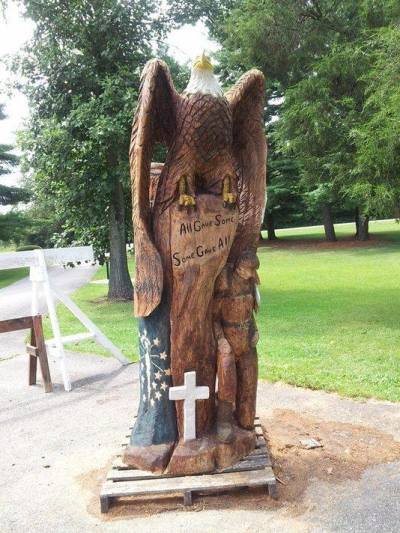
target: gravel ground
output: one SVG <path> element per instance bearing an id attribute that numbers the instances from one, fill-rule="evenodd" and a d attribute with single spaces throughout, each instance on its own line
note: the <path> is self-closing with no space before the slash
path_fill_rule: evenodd
<path id="1" fill-rule="evenodd" d="M 107 516 L 99 513 L 98 493 L 100 485 L 136 410 L 138 386 L 137 365 L 122 367 L 113 359 L 68 352 L 69 366 L 74 387 L 71 393 L 64 392 L 56 363 L 50 361 L 55 392 L 46 395 L 40 385 L 27 387 L 27 357 L 22 355 L 0 361 L 0 518 L 0 533 L 127 531 L 154 532 L 162 531 L 219 532 L 374 532 L 387 533 L 399 531 L 400 499 L 400 420 L 399 405 L 377 401 L 357 402 L 326 393 L 306 390 L 279 384 L 259 383 L 259 412 L 263 425 L 267 429 L 277 473 L 283 482 L 277 503 L 273 501 L 261 490 L 198 498 L 192 508 L 185 509 L 178 499 L 160 503 L 123 503 L 112 507 Z M 299 438 L 307 434 L 322 441 L 325 447 L 315 450 L 304 450 L 299 447 Z"/>

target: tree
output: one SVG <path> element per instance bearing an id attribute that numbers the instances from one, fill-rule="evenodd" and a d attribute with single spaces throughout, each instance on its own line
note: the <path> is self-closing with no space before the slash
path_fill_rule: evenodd
<path id="1" fill-rule="evenodd" d="M 233 70 L 255 66 L 262 70 L 271 83 L 279 81 L 283 89 L 303 79 L 312 69 L 316 61 L 325 55 L 331 46 L 336 43 L 354 42 L 366 28 L 378 28 L 386 25 L 400 16 L 400 6 L 397 0 L 262 0 L 220 0 L 216 1 L 202 0 L 169 0 L 170 14 L 178 24 L 195 22 L 200 18 L 206 23 L 212 36 L 222 44 L 222 65 L 228 75 Z"/>
<path id="2" fill-rule="evenodd" d="M 354 128 L 353 133 L 356 150 L 356 154 L 354 174 L 354 183 L 349 193 L 356 202 L 365 206 L 362 216 L 366 217 L 369 213 L 380 216 L 395 212 L 400 205 L 400 120 L 399 116 L 400 102 L 400 28 L 395 26 L 381 30 L 373 34 L 368 42 L 367 49 L 373 58 L 372 66 L 363 78 L 366 88 L 366 101 L 362 111 L 362 119 L 359 125 Z"/>
<path id="3" fill-rule="evenodd" d="M 364 97 L 365 81 L 362 79 L 370 65 L 370 54 L 365 50 L 364 43 L 370 33 L 400 19 L 400 3 L 396 0 L 280 0 L 241 0 L 224 20 L 222 64 L 227 72 L 235 64 L 252 65 L 261 68 L 270 82 L 269 87 L 279 84 L 282 96 L 288 97 L 288 89 L 298 92 L 292 95 L 292 110 L 297 93 L 297 108 L 299 123 L 303 118 L 303 126 L 317 124 L 320 131 L 309 136 L 310 144 L 304 143 L 302 148 L 316 150 L 319 144 L 324 161 L 317 170 L 317 174 L 312 176 L 311 172 L 302 172 L 311 193 L 304 197 L 312 209 L 319 203 L 328 239 L 335 240 L 332 211 L 335 202 L 343 203 L 352 200 L 357 213 L 358 238 L 367 237 L 369 204 L 367 188 L 361 184 L 361 174 L 355 176 L 354 171 L 356 149 L 351 129 L 357 125 L 357 115 L 361 114 Z M 319 135 L 327 135 L 330 128 L 333 146 L 339 139 L 341 154 L 334 154 L 334 149 L 327 148 L 329 155 L 322 149 L 320 138 L 315 148 L 311 146 Z M 336 119 L 330 125 L 324 124 L 324 112 L 329 104 L 325 89 L 336 102 L 331 110 Z M 346 53 L 356 73 L 340 71 L 340 61 L 347 61 Z M 325 86 L 321 86 L 321 76 L 329 78 L 329 66 L 340 75 L 326 80 Z M 303 150 L 294 148 L 291 153 L 294 158 L 308 155 Z M 281 114 L 283 118 L 290 113 L 290 107 L 286 102 Z M 290 139 L 282 136 L 282 146 L 283 150 Z M 341 176 L 329 171 L 329 164 L 332 169 L 341 170 Z M 353 57 L 361 60 L 361 65 L 354 65 Z M 292 113 L 287 121 L 297 120 Z M 313 112 L 311 99 L 316 99 Z M 346 102 L 346 90 L 349 96 Z M 365 60 L 365 52 L 369 58 Z"/>
<path id="4" fill-rule="evenodd" d="M 20 87 L 28 97 L 31 114 L 27 130 L 21 136 L 20 142 L 24 153 L 23 168 L 37 197 L 52 201 L 58 220 L 62 221 L 62 231 L 58 236 L 58 243 L 93 243 L 98 259 L 103 260 L 106 252 L 110 251 L 110 280 L 108 297 L 112 299 L 131 299 L 132 285 L 127 266 L 126 246 L 127 232 L 131 231 L 128 155 L 130 128 L 138 90 L 140 70 L 151 53 L 151 40 L 161 27 L 155 14 L 157 4 L 151 0 L 100 0 L 95 3 L 88 0 L 76 0 L 66 3 L 55 0 L 24 0 L 26 15 L 36 23 L 34 37 L 14 65 L 26 81 Z"/>
<path id="5" fill-rule="evenodd" d="M 0 241 L 6 242 L 13 241 L 19 241 L 22 237 L 25 224 L 25 217 L 18 212 L 13 211 L 4 214 L 0 214 Z M 17 187 L 0 184 L 0 206 L 13 206 L 21 202 L 26 202 L 29 198 L 28 192 L 24 189 Z M 18 157 L 11 153 L 13 146 L 6 144 L 0 144 L 0 176 L 10 173 L 18 162 Z M 4 111 L 4 104 L 0 104 L 0 121 L 6 118 Z"/>
<path id="6" fill-rule="evenodd" d="M 351 201 L 359 203 L 358 228 L 366 227 L 366 216 L 367 202 L 359 187 L 359 195 L 354 192 L 355 141 L 352 137 L 352 128 L 357 126 L 357 114 L 361 114 L 365 82 L 361 79 L 365 72 L 356 65 L 356 73 L 340 71 L 340 60 L 346 60 L 346 54 L 352 59 L 353 45 L 355 57 L 360 58 L 363 66 L 367 69 L 367 63 L 359 49 L 369 33 L 399 20 L 400 5 L 397 0 L 259 0 L 246 0 L 210 2 L 200 0 L 179 2 L 181 8 L 179 21 L 186 15 L 186 23 L 196 14 L 202 16 L 214 36 L 220 41 L 222 48 L 219 58 L 222 78 L 229 81 L 231 76 L 253 66 L 260 68 L 266 75 L 268 86 L 268 95 L 278 92 L 286 99 L 289 90 L 293 90 L 290 105 L 286 104 L 278 116 L 290 115 L 286 123 L 297 120 L 291 110 L 296 109 L 303 123 L 298 125 L 306 136 L 306 125 L 317 126 L 309 137 L 308 146 L 305 138 L 302 148 L 314 150 L 314 163 L 318 163 L 317 147 L 321 148 L 325 141 L 319 137 L 317 146 L 311 146 L 320 134 L 327 140 L 332 132 L 332 146 L 320 152 L 324 161 L 316 170 L 315 176 L 306 169 L 302 171 L 303 183 L 309 190 L 304 197 L 311 213 L 318 205 L 323 217 L 328 239 L 335 239 L 331 207 Z M 307 160 L 307 152 L 297 149 L 292 139 L 283 137 L 280 150 L 274 145 L 275 156 L 274 165 L 283 165 L 289 142 L 292 162 L 300 155 Z M 282 191 L 283 179 L 269 170 L 269 205 L 266 212 L 267 222 L 274 214 L 274 205 L 277 200 L 276 191 Z M 324 123 L 324 111 L 329 108 L 331 96 L 335 102 L 331 107 L 330 124 Z M 330 65 L 340 74 L 334 79 L 326 70 Z M 338 177 L 332 170 L 340 168 L 341 173 Z M 341 153 L 335 151 L 335 146 L 340 146 Z M 346 102 L 346 90 L 350 96 Z M 296 166 L 304 166 L 296 160 Z M 317 99 L 313 108 L 312 99 Z M 269 158 L 274 157 L 270 149 Z"/>
<path id="7" fill-rule="evenodd" d="M 266 109 L 267 119 L 268 152 L 267 167 L 267 201 L 264 218 L 264 222 L 263 226 L 267 229 L 269 241 L 278 239 L 275 233 L 276 226 L 283 227 L 291 225 L 301 225 L 304 221 L 305 205 L 303 199 L 303 192 L 300 186 L 300 174 L 297 162 L 293 155 L 284 153 L 281 149 L 277 132 L 277 127 L 281 110 L 281 100 L 279 97 L 270 100 Z"/>
<path id="8" fill-rule="evenodd" d="M 4 144 L 0 144 L 0 175 L 8 174 L 11 170 L 18 162 L 18 157 L 10 152 L 14 147 L 10 145 Z M 5 203 L 12 203 L 12 199 L 18 194 L 18 191 L 14 190 L 16 188 L 11 188 L 7 194 L 7 188 L 3 185 L 0 190 L 0 201 L 3 206 L 5 201 Z M 4 120 L 6 117 L 4 110 L 4 104 L 0 104 L 0 120 Z"/>
<path id="9" fill-rule="evenodd" d="M 321 206 L 323 220 L 327 240 L 335 240 L 331 206 L 342 198 L 354 184 L 354 170 L 356 153 L 353 131 L 359 124 L 364 102 L 365 83 L 361 79 L 370 66 L 370 56 L 364 53 L 363 48 L 354 43 L 350 45 L 335 45 L 331 51 L 315 65 L 313 73 L 286 91 L 286 96 L 280 128 L 281 139 L 287 150 L 294 153 L 300 164 L 302 177 L 309 190 L 314 192 L 310 198 Z"/>

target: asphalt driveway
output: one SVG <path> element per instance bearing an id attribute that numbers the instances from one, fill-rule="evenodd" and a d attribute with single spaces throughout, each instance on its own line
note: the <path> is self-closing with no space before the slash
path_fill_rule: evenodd
<path id="1" fill-rule="evenodd" d="M 99 513 L 98 491 L 113 457 L 135 414 L 138 391 L 137 365 L 123 367 L 114 359 L 68 352 L 73 391 L 69 393 L 64 392 L 53 360 L 49 361 L 55 385 L 53 394 L 45 394 L 40 386 L 27 387 L 27 357 L 20 355 L 0 362 L 0 532 L 74 532 L 116 531 L 164 532 L 168 531 L 213 532 L 369 532 L 390 533 L 399 531 L 400 503 L 400 411 L 398 404 L 374 401 L 361 402 L 340 398 L 336 395 L 277 384 L 260 383 L 258 411 L 269 438 L 276 471 L 281 481 L 278 502 L 273 501 L 261 490 L 198 498 L 192 508 L 184 508 L 180 499 L 152 503 L 142 502 L 124 502 L 112 507 L 106 516 Z M 323 446 L 313 450 L 305 450 L 299 441 L 306 436 L 317 439 Z"/>

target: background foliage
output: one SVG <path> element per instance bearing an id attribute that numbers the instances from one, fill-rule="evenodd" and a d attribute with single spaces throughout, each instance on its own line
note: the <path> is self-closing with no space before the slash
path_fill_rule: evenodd
<path id="1" fill-rule="evenodd" d="M 399 115 L 395 110 L 398 105 L 398 38 L 400 14 L 400 3 L 396 0 L 233 0 L 213 2 L 191 0 L 182 2 L 171 1 L 172 12 L 179 23 L 203 19 L 222 48 L 218 56 L 220 76 L 228 86 L 242 72 L 253 67 L 259 68 L 266 74 L 268 105 L 266 112 L 266 129 L 270 142 L 268 194 L 269 198 L 265 221 L 268 227 L 295 225 L 300 221 L 318 223 L 321 219 L 321 208 L 328 207 L 338 220 L 349 220 L 355 216 L 393 216 L 399 203 L 398 139 Z"/>

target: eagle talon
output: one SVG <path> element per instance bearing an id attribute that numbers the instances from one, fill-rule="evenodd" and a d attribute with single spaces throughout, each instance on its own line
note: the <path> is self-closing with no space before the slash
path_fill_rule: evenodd
<path id="1" fill-rule="evenodd" d="M 184 207 L 190 209 L 191 207 L 195 208 L 196 204 L 196 200 L 194 196 L 188 193 L 188 179 L 186 176 L 182 176 L 179 180 L 179 208 L 181 209 Z"/>
<path id="2" fill-rule="evenodd" d="M 237 195 L 236 194 L 232 192 L 232 179 L 230 175 L 226 175 L 223 181 L 223 187 L 222 191 L 223 199 L 223 206 L 226 207 L 234 207 L 236 204 Z"/>
<path id="3" fill-rule="evenodd" d="M 236 199 L 237 199 L 236 195 L 232 193 L 224 193 L 223 196 L 223 203 L 224 207 L 234 207 L 236 203 Z"/>
<path id="4" fill-rule="evenodd" d="M 180 194 L 179 199 L 179 206 L 182 207 L 188 207 L 188 208 L 197 206 L 196 205 L 196 201 L 194 196 L 186 194 Z"/>

